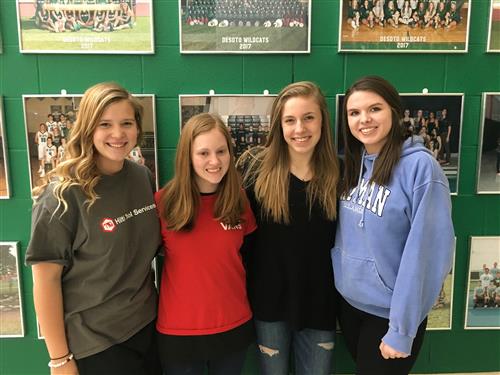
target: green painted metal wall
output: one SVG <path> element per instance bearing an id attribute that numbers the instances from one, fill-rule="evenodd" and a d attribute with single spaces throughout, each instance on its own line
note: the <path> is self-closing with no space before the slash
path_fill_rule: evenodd
<path id="1" fill-rule="evenodd" d="M 469 236 L 500 235 L 500 195 L 475 195 L 476 165 L 481 106 L 481 92 L 500 91 L 500 54 L 485 54 L 490 0 L 472 0 L 469 52 L 464 54 L 341 54 L 337 52 L 339 0 L 313 0 L 311 51 L 310 55 L 180 55 L 178 41 L 178 0 L 154 0 L 154 13 L 156 53 L 152 55 L 52 55 L 19 53 L 15 0 L 0 0 L 0 26 L 3 42 L 3 52 L 0 56 L 0 93 L 4 98 L 5 124 L 8 143 L 12 198 L 0 201 L 0 241 L 20 241 L 22 256 L 29 240 L 31 206 L 22 101 L 22 94 L 58 94 L 62 88 L 69 93 L 81 93 L 96 81 L 115 80 L 134 93 L 155 93 L 156 97 L 160 181 L 162 185 L 171 175 L 176 143 L 178 138 L 178 94 L 207 93 L 212 88 L 218 93 L 261 93 L 265 88 L 274 94 L 290 82 L 301 80 L 313 80 L 321 86 L 331 103 L 332 120 L 335 119 L 335 94 L 342 93 L 358 77 L 367 74 L 379 74 L 389 79 L 402 92 L 419 92 L 426 86 L 430 92 L 465 92 L 462 130 L 459 193 L 453 197 L 453 216 L 457 238 L 453 319 L 452 330 L 428 332 L 414 372 L 452 372 L 499 371 L 500 331 L 463 330 L 469 250 Z M 25 338 L 0 339 L 0 375 L 48 374 L 47 355 L 43 342 L 37 339 L 36 321 L 32 299 L 32 271 L 23 266 L 21 272 L 24 307 Z M 353 367 L 340 336 L 335 354 L 337 372 L 352 372 Z M 256 373 L 255 356 L 250 353 L 245 370 L 248 374 Z"/>

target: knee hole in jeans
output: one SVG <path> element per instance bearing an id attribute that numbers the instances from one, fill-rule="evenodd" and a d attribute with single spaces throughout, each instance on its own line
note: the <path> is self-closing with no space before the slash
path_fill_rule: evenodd
<path id="1" fill-rule="evenodd" d="M 260 352 L 269 356 L 270 357 L 272 357 L 279 354 L 279 350 L 273 349 L 270 348 L 262 345 L 258 345 L 259 347 Z"/>
<path id="2" fill-rule="evenodd" d="M 329 351 L 333 350 L 334 346 L 334 343 L 332 342 L 326 342 L 324 343 L 318 343 L 317 345 L 322 348 Z"/>

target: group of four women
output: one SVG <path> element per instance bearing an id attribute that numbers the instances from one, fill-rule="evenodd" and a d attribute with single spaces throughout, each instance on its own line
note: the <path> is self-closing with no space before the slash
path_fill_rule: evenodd
<path id="1" fill-rule="evenodd" d="M 77 120 L 68 143 L 65 160 L 47 175 L 46 183 L 33 192 L 39 196 L 33 208 L 32 234 L 25 261 L 33 267 L 35 308 L 49 354 L 51 374 L 203 374 L 207 367 L 210 374 L 240 374 L 250 344 L 256 340 L 261 374 L 288 374 L 291 356 L 296 374 L 330 374 L 337 317 L 358 374 L 407 374 L 415 361 L 424 337 L 427 316 L 451 267 L 453 239 L 448 182 L 437 162 L 417 139 L 404 139 L 399 95 L 392 85 L 380 77 L 370 76 L 359 79 L 345 94 L 343 113 L 345 158 L 342 164 L 336 156 L 326 102 L 319 88 L 311 82 L 294 82 L 283 89 L 273 102 L 270 131 L 265 147 L 250 149 L 235 163 L 230 135 L 218 115 L 202 114 L 192 117 L 183 127 L 177 148 L 174 177 L 157 193 L 150 171 L 126 159 L 131 149 L 141 142 L 143 109 L 129 93 L 115 83 L 98 84 L 87 90 L 81 102 Z M 159 302 L 150 265 L 160 248 L 164 255 Z"/>

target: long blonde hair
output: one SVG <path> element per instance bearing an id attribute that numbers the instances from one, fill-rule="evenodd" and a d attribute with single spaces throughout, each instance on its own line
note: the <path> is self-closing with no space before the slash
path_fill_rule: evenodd
<path id="1" fill-rule="evenodd" d="M 315 148 L 310 162 L 313 176 L 306 189 L 308 207 L 310 213 L 315 202 L 319 202 L 327 219 L 332 220 L 336 218 L 337 202 L 337 186 L 339 179 L 339 163 L 334 149 L 332 131 L 330 125 L 330 119 L 325 98 L 316 84 L 306 81 L 289 84 L 281 91 L 273 102 L 272 108 L 270 132 L 265 146 L 249 150 L 241 156 L 237 166 L 243 170 L 243 183 L 246 188 L 253 185 L 256 198 L 262 205 L 264 215 L 276 222 L 290 224 L 290 217 L 288 197 L 290 164 L 288 146 L 283 136 L 281 123 L 284 105 L 290 98 L 297 97 L 313 98 L 319 106 L 322 118 L 321 125 L 321 136 Z"/>
<path id="2" fill-rule="evenodd" d="M 182 130 L 177 147 L 174 177 L 162 188 L 159 209 L 160 215 L 166 220 L 168 230 L 181 231 L 190 231 L 194 225 L 200 203 L 200 192 L 195 179 L 195 172 L 191 163 L 192 147 L 194 139 L 201 134 L 216 129 L 221 132 L 226 140 L 230 155 L 230 159 L 228 171 L 219 184 L 217 190 L 218 194 L 216 200 L 213 213 L 215 218 L 227 224 L 235 225 L 241 222 L 241 217 L 245 209 L 246 199 L 244 192 L 241 188 L 239 176 L 236 170 L 231 139 L 229 132 L 220 118 L 213 114 L 203 113 L 194 116 L 187 121 Z"/>
<path id="3" fill-rule="evenodd" d="M 60 162 L 55 168 L 48 173 L 43 181 L 42 185 L 33 189 L 33 195 L 38 196 L 44 191 L 49 183 L 55 184 L 53 193 L 59 203 L 56 210 L 63 206 L 62 216 L 69 206 L 64 198 L 64 193 L 72 186 L 79 186 L 87 198 L 87 210 L 91 207 L 98 198 L 95 188 L 101 176 L 96 164 L 96 159 L 98 155 L 93 142 L 93 136 L 102 115 L 109 105 L 121 101 L 126 101 L 132 105 L 138 129 L 137 145 L 141 143 L 143 134 L 142 125 L 143 109 L 140 103 L 124 88 L 114 82 L 104 82 L 95 85 L 86 90 L 81 100 L 76 120 L 66 144 L 64 161 Z"/>

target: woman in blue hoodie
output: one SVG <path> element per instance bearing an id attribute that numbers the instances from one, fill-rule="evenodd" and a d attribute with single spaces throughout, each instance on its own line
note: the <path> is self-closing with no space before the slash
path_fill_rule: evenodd
<path id="1" fill-rule="evenodd" d="M 332 255 L 336 287 L 342 296 L 340 322 L 348 348 L 357 365 L 356 374 L 408 374 L 416 359 L 422 343 L 427 321 L 426 317 L 439 294 L 443 282 L 451 267 L 454 238 L 448 182 L 441 168 L 430 152 L 415 138 L 404 139 L 403 114 L 399 94 L 391 84 L 380 77 L 369 76 L 360 79 L 346 92 L 343 108 L 345 163 L 339 208 L 339 223 Z"/>

